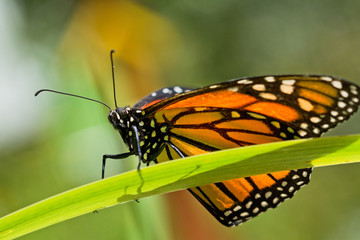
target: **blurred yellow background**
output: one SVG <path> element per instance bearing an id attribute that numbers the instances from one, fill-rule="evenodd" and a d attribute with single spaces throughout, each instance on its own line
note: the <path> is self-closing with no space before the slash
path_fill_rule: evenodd
<path id="1" fill-rule="evenodd" d="M 239 77 L 272 74 L 325 74 L 341 76 L 360 85 L 360 1 L 252 1 L 248 0 L 204 1 L 97 1 L 93 0 L 73 1 L 0 1 L 0 114 L 0 216 L 5 215 L 40 200 L 75 187 L 101 179 L 101 155 L 119 153 L 127 151 L 118 133 L 114 131 L 107 119 L 108 110 L 102 106 L 88 101 L 46 93 L 34 98 L 34 92 L 42 88 L 51 88 L 101 100 L 113 107 L 113 101 L 109 50 L 115 49 L 116 87 L 118 106 L 133 105 L 142 97 L 159 88 L 176 85 L 198 87 Z M 140 203 L 133 202 L 102 210 L 97 214 L 89 214 L 46 228 L 23 237 L 21 239 L 266 239 L 360 239 L 360 189 L 360 165 L 353 164 L 315 169 L 310 184 L 282 205 L 236 228 L 224 228 L 186 191 L 140 199 Z M 136 157 L 107 163 L 107 177 L 136 167 L 137 161 Z M 340 135 L 360 133 L 359 113 L 350 120 L 326 135 Z"/>

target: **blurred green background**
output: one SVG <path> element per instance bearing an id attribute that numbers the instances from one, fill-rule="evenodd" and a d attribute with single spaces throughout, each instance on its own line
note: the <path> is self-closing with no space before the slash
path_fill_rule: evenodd
<path id="1" fill-rule="evenodd" d="M 100 179 L 102 155 L 127 151 L 124 144 L 107 120 L 107 109 L 98 104 L 78 99 L 45 93 L 35 99 L 34 92 L 41 88 L 50 88 L 99 99 L 113 106 L 109 50 L 116 49 L 117 98 L 119 106 L 132 105 L 143 96 L 161 87 L 177 85 L 197 87 L 238 77 L 271 74 L 326 74 L 340 76 L 360 84 L 360 2 L 347 0 L 293 1 L 208 0 L 204 1 L 93 1 L 89 0 L 77 1 L 32 1 L 0 1 L 0 113 L 0 216 L 4 215 L 63 191 Z M 140 203 L 133 202 L 102 210 L 97 214 L 89 214 L 37 231 L 20 239 L 340 239 L 360 239 L 360 165 L 353 164 L 315 169 L 310 185 L 301 190 L 293 199 L 236 228 L 224 228 L 186 191 L 140 199 Z M 107 177 L 136 167 L 136 157 L 120 161 L 108 161 Z M 360 133 L 359 114 L 326 135 L 340 135 Z"/>

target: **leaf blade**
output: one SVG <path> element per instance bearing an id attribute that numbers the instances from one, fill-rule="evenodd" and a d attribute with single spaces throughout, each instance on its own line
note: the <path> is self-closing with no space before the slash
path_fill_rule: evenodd
<path id="1" fill-rule="evenodd" d="M 168 162 L 136 171 L 132 171 L 79 187 L 49 198 L 8 215 L 0 219 L 0 239 L 12 239 L 59 222 L 106 207 L 149 196 L 230 179 L 284 170 L 323 166 L 356 162 L 360 162 L 360 134 L 352 136 L 294 140 L 227 150 L 195 156 L 180 160 Z"/>

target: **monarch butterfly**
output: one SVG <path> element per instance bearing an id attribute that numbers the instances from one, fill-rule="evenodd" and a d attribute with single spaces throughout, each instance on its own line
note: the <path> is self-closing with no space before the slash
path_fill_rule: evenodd
<path id="1" fill-rule="evenodd" d="M 357 110 L 359 103 L 359 87 L 343 79 L 322 75 L 272 75 L 236 79 L 196 89 L 177 87 L 160 89 L 143 98 L 132 107 L 117 107 L 114 111 L 107 105 L 99 101 L 71 94 L 45 89 L 38 91 L 35 95 L 43 91 L 50 91 L 83 98 L 101 103 L 110 109 L 108 116 L 109 121 L 118 132 L 129 148 L 129 152 L 113 155 L 103 155 L 103 178 L 105 162 L 107 158 L 119 159 L 134 155 L 139 156 L 139 168 L 141 162 L 148 163 L 153 162 L 157 163 L 225 149 L 299 138 L 318 137 L 323 133 L 349 118 Z M 249 220 L 270 208 L 275 208 L 283 201 L 293 196 L 296 191 L 309 182 L 312 168 L 275 172 L 220 182 L 188 189 L 193 196 L 224 226 L 235 226 Z"/>

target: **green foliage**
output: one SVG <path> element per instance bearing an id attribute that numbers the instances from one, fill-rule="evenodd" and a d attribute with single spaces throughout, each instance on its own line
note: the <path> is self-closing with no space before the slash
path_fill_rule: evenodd
<path id="1" fill-rule="evenodd" d="M 323 166 L 356 162 L 360 162 L 360 134 L 352 136 L 294 140 L 220 151 L 156 165 L 136 171 L 132 171 L 79 187 L 39 202 L 0 219 L 0 239 L 12 239 L 65 220 L 98 210 L 103 208 L 157 194 L 161 194 L 169 192 L 230 179 L 284 170 Z"/>

